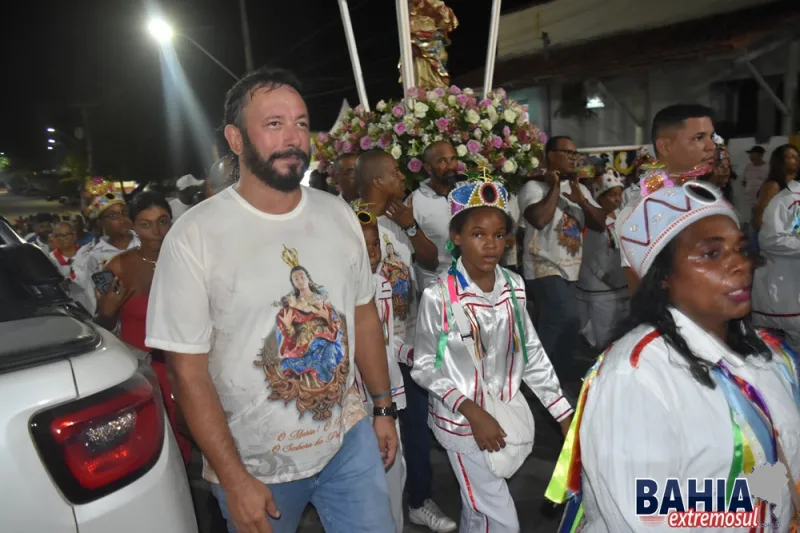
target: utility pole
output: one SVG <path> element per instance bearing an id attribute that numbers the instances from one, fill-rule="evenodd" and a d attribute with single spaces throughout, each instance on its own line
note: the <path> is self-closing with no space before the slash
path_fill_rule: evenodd
<path id="1" fill-rule="evenodd" d="M 255 69 L 250 38 L 250 32 L 246 7 L 246 0 L 239 0 L 239 4 L 243 39 L 246 65 L 246 69 L 249 73 Z"/>
<path id="2" fill-rule="evenodd" d="M 76 103 L 74 104 L 70 104 L 70 107 L 79 108 L 81 112 L 84 132 L 84 140 L 87 157 L 87 168 L 89 175 L 93 175 L 93 164 L 94 160 L 93 155 L 93 148 L 89 126 L 88 109 L 92 107 L 96 107 L 100 105 L 99 103 Z"/>

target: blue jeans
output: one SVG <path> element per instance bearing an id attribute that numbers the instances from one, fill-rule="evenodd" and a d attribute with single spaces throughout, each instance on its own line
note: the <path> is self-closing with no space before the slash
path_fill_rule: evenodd
<path id="1" fill-rule="evenodd" d="M 576 371 L 572 367 L 574 353 L 576 349 L 581 325 L 576 296 L 575 282 L 570 282 L 559 276 L 548 276 L 532 280 L 526 280 L 526 286 L 529 298 L 533 299 L 538 309 L 538 320 L 535 328 L 545 351 L 552 363 L 562 383 L 570 378 Z"/>
<path id="2" fill-rule="evenodd" d="M 274 533 L 296 533 L 303 512 L 308 503 L 312 503 L 316 509 L 327 533 L 395 533 L 385 472 L 379 452 L 377 440 L 369 419 L 365 417 L 346 433 L 341 448 L 321 472 L 308 478 L 285 483 L 268 485 L 281 515 L 279 519 L 268 518 Z M 212 484 L 211 488 L 220 505 L 221 511 L 227 522 L 229 533 L 237 533 L 231 521 L 223 489 L 220 485 Z"/>
<path id="3" fill-rule="evenodd" d="M 408 496 L 407 505 L 412 509 L 421 508 L 427 499 L 431 499 L 432 469 L 430 456 L 431 442 L 431 435 L 427 423 L 429 407 L 427 391 L 418 385 L 411 377 L 409 367 L 401 362 L 400 366 L 405 386 L 407 404 L 405 409 L 398 412 L 401 424 L 401 435 L 406 463 L 406 489 Z"/>

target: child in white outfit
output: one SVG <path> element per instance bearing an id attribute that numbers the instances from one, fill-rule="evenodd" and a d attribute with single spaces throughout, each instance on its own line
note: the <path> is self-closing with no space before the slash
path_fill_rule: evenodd
<path id="1" fill-rule="evenodd" d="M 392 399 L 399 411 L 406 407 L 405 389 L 396 354 L 398 350 L 394 338 L 394 322 L 392 306 L 392 288 L 387 278 L 377 271 L 382 258 L 377 224 L 372 214 L 355 208 L 364 234 L 372 271 L 375 290 L 374 301 L 376 305 L 384 336 L 390 381 Z M 403 508 L 403 494 L 406 478 L 406 467 L 400 441 L 398 441 L 398 449 L 395 461 L 386 473 L 392 511 L 397 533 L 402 533 L 404 521 Z M 374 405 L 373 401 L 362 378 L 361 372 L 357 369 L 355 376 L 355 385 L 363 402 L 366 412 L 372 414 Z M 397 424 L 398 436 L 401 430 Z"/>
<path id="2" fill-rule="evenodd" d="M 421 299 L 417 324 L 412 378 L 430 392 L 431 410 L 428 421 L 437 439 L 445 449 L 460 485 L 462 501 L 460 533 L 518 533 L 520 525 L 505 477 L 510 477 L 530 452 L 533 442 L 533 417 L 520 389 L 523 379 L 566 431 L 569 425 L 573 408 L 563 396 L 558 379 L 526 312 L 524 284 L 519 275 L 497 266 L 504 253 L 506 235 L 514 228 L 507 210 L 508 194 L 502 186 L 486 179 L 459 183 L 448 197 L 451 215 L 450 235 L 459 259 L 435 284 L 426 288 Z M 509 418 L 507 409 L 513 409 L 516 414 Z"/>
<path id="3" fill-rule="evenodd" d="M 593 194 L 598 203 L 608 212 L 603 233 L 589 229 L 584 238 L 582 262 L 577 285 L 577 296 L 582 322 L 582 329 L 589 332 L 587 339 L 592 345 L 602 350 L 607 344 L 617 326 L 627 315 L 629 296 L 626 279 L 622 266 L 615 225 L 624 186 L 623 180 L 616 170 L 610 168 L 593 187 Z"/>

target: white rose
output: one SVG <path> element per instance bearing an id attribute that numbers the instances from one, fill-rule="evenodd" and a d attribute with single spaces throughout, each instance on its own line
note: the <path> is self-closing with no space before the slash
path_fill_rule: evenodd
<path id="1" fill-rule="evenodd" d="M 421 102 L 416 102 L 414 106 L 414 113 L 417 118 L 424 118 L 429 108 L 425 103 Z"/>
<path id="2" fill-rule="evenodd" d="M 484 119 L 480 121 L 480 127 L 487 132 L 491 130 L 493 126 L 492 122 L 488 119 Z"/>
<path id="3" fill-rule="evenodd" d="M 453 106 L 457 105 L 457 97 L 454 95 L 449 95 L 447 99 L 449 105 Z"/>
<path id="4" fill-rule="evenodd" d="M 480 129 L 476 128 L 474 131 L 473 136 L 478 140 L 480 140 L 482 136 L 482 132 Z"/>
<path id="5" fill-rule="evenodd" d="M 523 152 L 529 152 L 531 147 L 530 144 L 524 144 L 522 146 L 521 144 L 520 150 Z"/>
<path id="6" fill-rule="evenodd" d="M 509 123 L 512 124 L 516 121 L 517 117 L 516 113 L 510 109 L 506 109 L 503 114 L 504 120 Z"/>
<path id="7" fill-rule="evenodd" d="M 427 99 L 430 101 L 435 101 L 439 98 L 437 94 L 433 91 L 428 91 L 427 94 Z"/>
<path id="8" fill-rule="evenodd" d="M 409 127 L 413 127 L 415 124 L 415 119 L 413 115 L 405 115 L 403 118 L 403 122 Z"/>
<path id="9" fill-rule="evenodd" d="M 540 163 L 538 159 L 536 157 L 532 157 L 531 160 L 531 164 L 534 168 L 538 168 Z"/>
<path id="10" fill-rule="evenodd" d="M 387 105 L 385 101 L 384 100 L 380 100 L 376 105 L 376 110 L 380 112 L 382 112 L 386 109 Z"/>
<path id="11" fill-rule="evenodd" d="M 486 112 L 489 117 L 496 116 L 497 116 L 497 111 L 495 107 L 494 106 L 490 106 L 486 108 Z"/>
<path id="12" fill-rule="evenodd" d="M 476 124 L 480 122 L 480 116 L 475 110 L 471 109 L 469 110 L 468 110 L 465 117 L 467 121 L 468 122 L 472 124 Z"/>
<path id="13" fill-rule="evenodd" d="M 516 172 L 518 168 L 517 162 L 513 159 L 509 159 L 504 162 L 502 168 L 503 172 L 507 174 L 512 174 Z"/>
<path id="14" fill-rule="evenodd" d="M 428 146 L 431 142 L 431 138 L 429 134 L 424 134 L 423 133 L 422 140 L 423 145 Z"/>
<path id="15" fill-rule="evenodd" d="M 516 144 L 518 140 L 517 136 L 513 135 L 510 135 L 508 140 L 511 145 L 515 145 Z"/>
<path id="16" fill-rule="evenodd" d="M 466 88 L 462 90 L 463 94 L 470 96 L 474 95 L 474 91 L 470 88 Z"/>
<path id="17" fill-rule="evenodd" d="M 447 110 L 447 105 L 443 102 L 439 101 L 436 105 L 436 110 L 439 112 L 443 112 Z"/>
<path id="18" fill-rule="evenodd" d="M 391 150 L 391 154 L 395 159 L 399 159 L 400 158 L 402 154 L 402 150 L 400 146 L 395 144 L 392 148 Z"/>
<path id="19" fill-rule="evenodd" d="M 355 126 L 360 125 L 360 119 L 357 117 L 356 117 L 351 120 L 351 125 Z"/>
<path id="20" fill-rule="evenodd" d="M 468 151 L 467 147 L 463 144 L 461 144 L 457 146 L 456 151 L 459 157 L 463 157 L 467 155 Z"/>
<path id="21" fill-rule="evenodd" d="M 388 123 L 392 121 L 392 115 L 388 113 L 382 115 L 381 120 L 382 123 Z"/>

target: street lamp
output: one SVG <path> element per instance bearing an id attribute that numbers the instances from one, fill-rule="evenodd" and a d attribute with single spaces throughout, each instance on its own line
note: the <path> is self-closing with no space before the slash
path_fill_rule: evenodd
<path id="1" fill-rule="evenodd" d="M 166 44 L 171 41 L 174 34 L 172 27 L 163 19 L 157 18 L 150 21 L 148 25 L 148 30 L 155 39 L 161 44 Z"/>
<path id="2" fill-rule="evenodd" d="M 163 46 L 168 44 L 174 36 L 178 36 L 188 41 L 238 82 L 239 77 L 235 74 L 219 60 L 201 45 L 196 41 L 187 35 L 181 33 L 175 32 L 170 24 L 166 20 L 159 18 L 153 18 L 148 24 L 148 30 L 155 40 Z"/>
<path id="3" fill-rule="evenodd" d="M 49 127 L 45 130 L 49 133 L 54 133 L 57 131 L 54 128 L 50 127 Z"/>
<path id="4" fill-rule="evenodd" d="M 48 139 L 48 143 L 50 144 L 54 144 L 57 142 L 53 139 Z"/>

